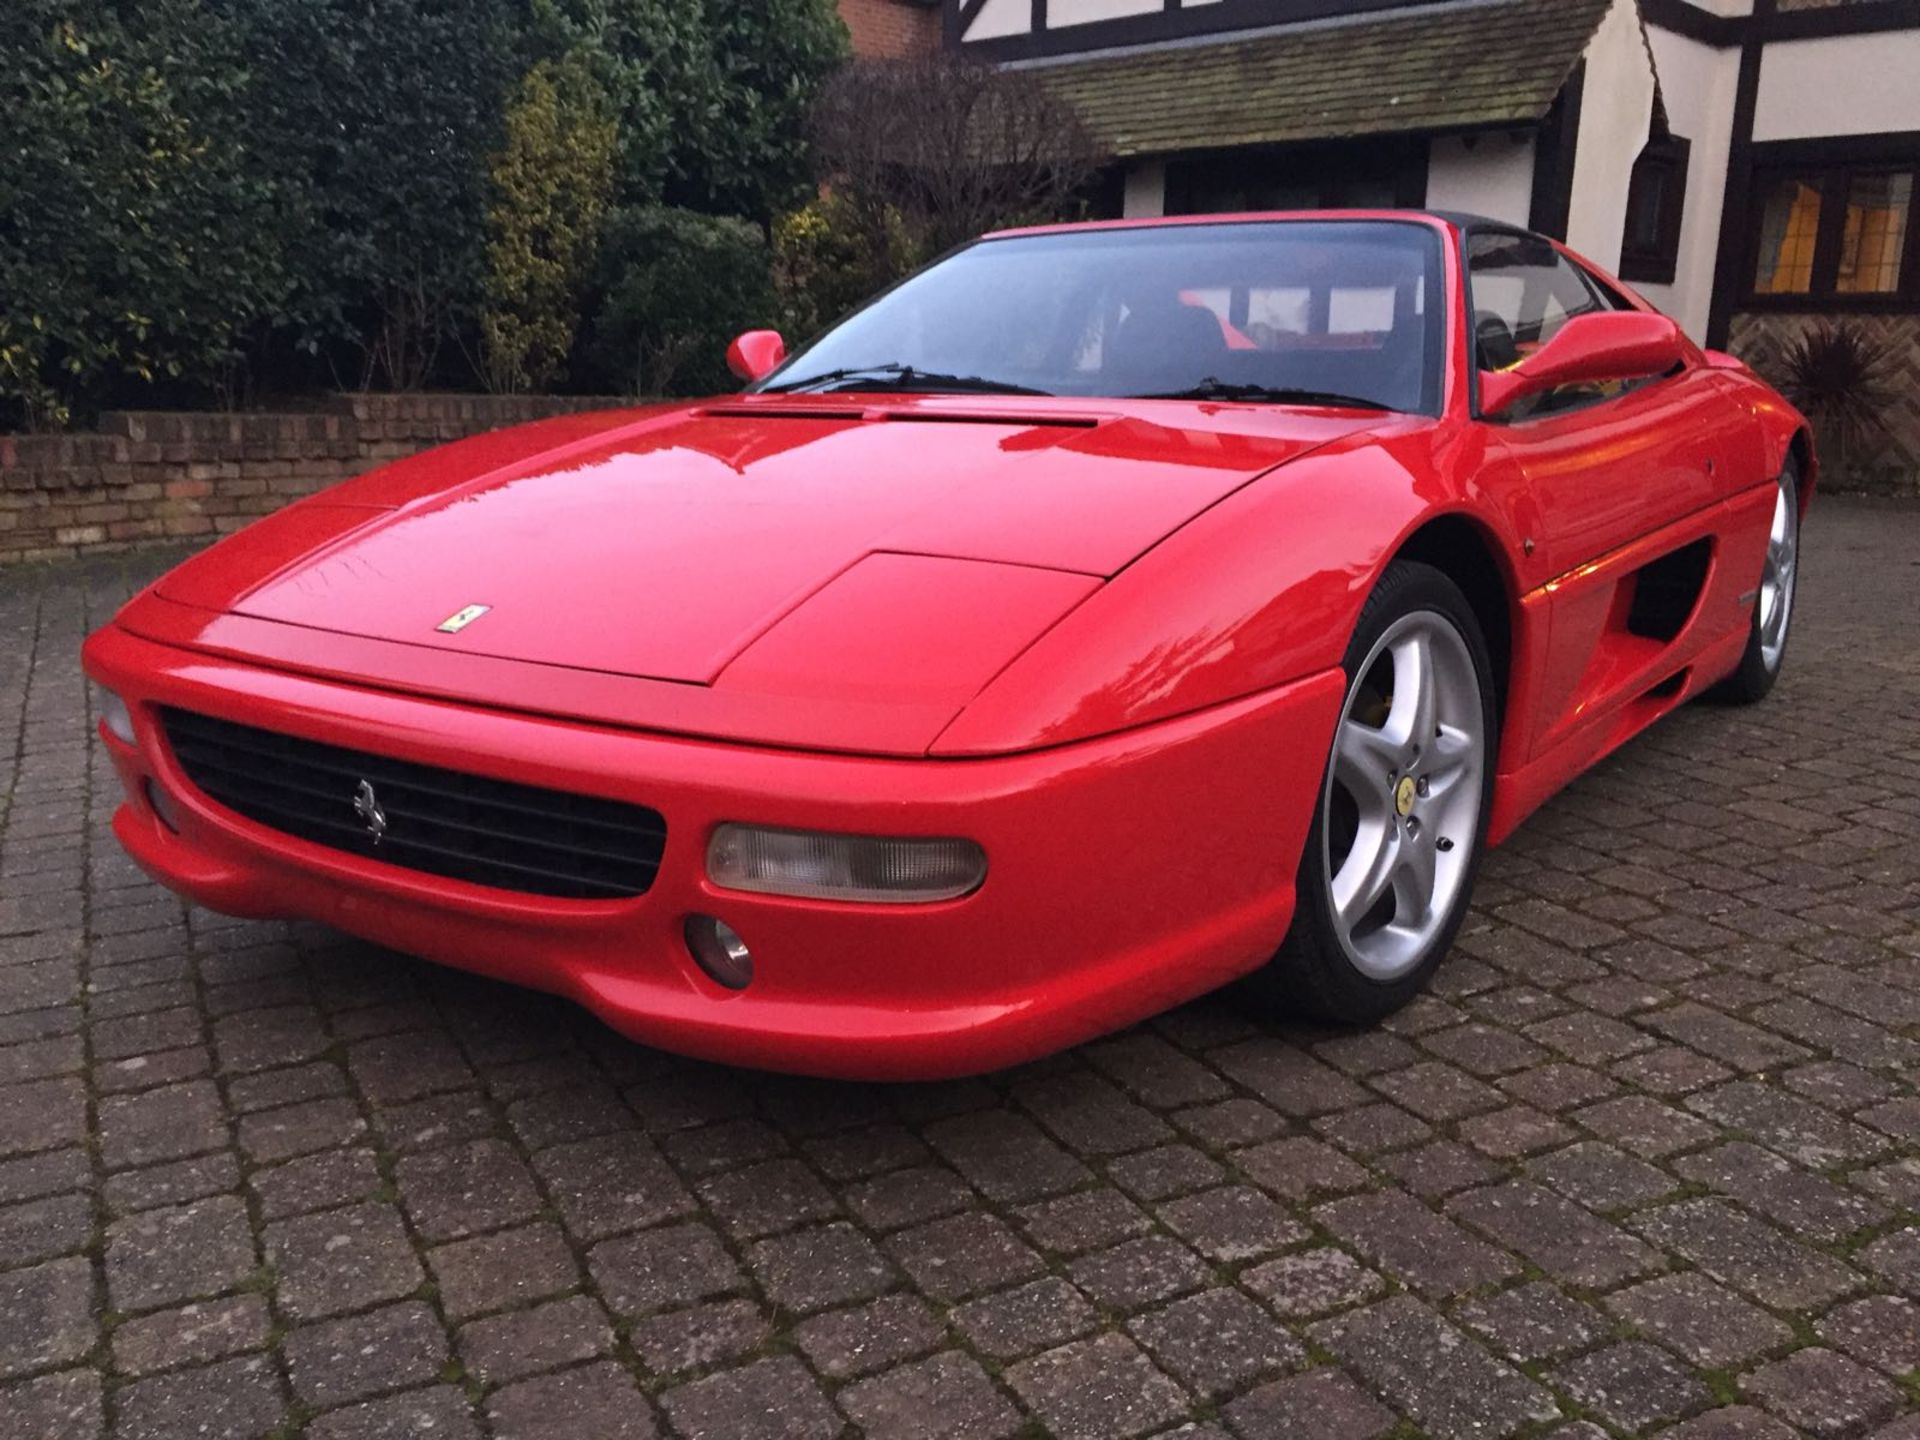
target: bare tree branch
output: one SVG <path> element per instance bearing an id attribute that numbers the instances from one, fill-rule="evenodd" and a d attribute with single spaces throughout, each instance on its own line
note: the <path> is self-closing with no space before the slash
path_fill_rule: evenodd
<path id="1" fill-rule="evenodd" d="M 907 61 L 855 61 L 828 83 L 813 115 L 813 138 L 837 192 L 844 192 L 877 238 L 890 211 L 904 219 L 934 253 L 993 227 L 1066 218 L 1103 162 L 1100 150 L 1074 110 L 1026 71 L 1000 70 L 963 57 L 941 54 Z"/>

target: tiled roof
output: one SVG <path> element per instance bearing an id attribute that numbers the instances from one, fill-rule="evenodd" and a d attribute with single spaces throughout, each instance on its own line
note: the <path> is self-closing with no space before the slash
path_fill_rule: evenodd
<path id="1" fill-rule="evenodd" d="M 1242 145 L 1531 123 L 1544 116 L 1594 34 L 1611 0 L 1499 0 L 1413 16 L 1387 16 L 1198 45 L 1174 45 L 1036 67 L 1032 73 L 1074 105 L 1106 149 L 1120 157 Z"/>

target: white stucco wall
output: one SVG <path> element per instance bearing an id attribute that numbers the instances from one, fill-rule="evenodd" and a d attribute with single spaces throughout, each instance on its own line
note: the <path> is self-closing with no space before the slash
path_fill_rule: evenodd
<path id="1" fill-rule="evenodd" d="M 1165 214 L 1166 168 L 1162 161 L 1144 161 L 1133 164 L 1126 172 L 1124 184 L 1122 213 L 1125 218 L 1157 218 Z"/>
<path id="2" fill-rule="evenodd" d="M 1708 322 L 1727 172 L 1740 60 L 1737 48 L 1715 49 L 1655 27 L 1650 34 L 1672 133 L 1692 142 L 1675 276 L 1672 285 L 1636 285 L 1646 297 L 1676 319 L 1697 341 L 1704 338 Z"/>
<path id="3" fill-rule="evenodd" d="M 1074 25 L 1163 11 L 1165 7 L 1163 0 L 1049 0 L 1047 20 L 1050 28 Z"/>
<path id="4" fill-rule="evenodd" d="M 985 4 L 964 33 L 963 40 L 975 41 L 1029 33 L 1031 26 L 1032 8 L 1030 0 L 986 0 Z"/>
<path id="5" fill-rule="evenodd" d="M 1866 34 L 1770 43 L 1763 54 L 1753 136 L 1759 142 L 1841 135 L 1920 130 L 1920 30 L 1896 30 Z"/>
<path id="6" fill-rule="evenodd" d="M 1434 140 L 1430 146 L 1426 202 L 1429 208 L 1465 212 L 1522 225 L 1528 223 L 1531 205 L 1535 149 L 1532 135 L 1487 134 L 1470 138 L 1445 137 Z"/>
<path id="7" fill-rule="evenodd" d="M 1050 0 L 1047 17 L 1048 30 L 1162 12 L 1165 8 L 1164 0 Z M 964 40 L 975 41 L 1028 33 L 1031 28 L 1032 0 L 988 0 L 965 33 Z M 1190 5 L 1201 0 L 1189 0 Z"/>
<path id="8" fill-rule="evenodd" d="M 1615 0 L 1588 47 L 1568 223 L 1568 245 L 1608 271 L 1618 266 L 1623 234 L 1625 201 L 1632 168 L 1649 135 L 1655 81 L 1635 0 Z"/>

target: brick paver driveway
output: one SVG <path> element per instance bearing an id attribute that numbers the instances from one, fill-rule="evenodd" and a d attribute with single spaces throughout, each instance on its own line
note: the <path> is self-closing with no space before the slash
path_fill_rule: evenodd
<path id="1" fill-rule="evenodd" d="M 1920 1097 L 1920 509 L 1828 501 L 1809 528 L 1803 611 L 1787 680 L 1753 712 L 1689 708 L 1557 800 L 1489 864 L 1471 926 L 1433 995 L 1375 1033 L 1312 1033 L 1264 1023 L 1223 997 L 1027 1070 L 972 1082 L 896 1089 L 800 1082 L 696 1065 L 624 1044 L 563 1004 L 443 971 L 318 931 L 190 914 L 136 873 L 105 833 L 116 787 L 90 732 L 75 647 L 132 583 L 120 566 L 0 575 L 0 1154 L 0 1436 L 687 1436 L 1139 1436 L 1367 1436 L 1920 1435 Z"/>

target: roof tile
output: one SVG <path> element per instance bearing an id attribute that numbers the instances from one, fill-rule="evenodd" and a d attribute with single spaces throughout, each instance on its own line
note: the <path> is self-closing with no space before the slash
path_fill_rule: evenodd
<path id="1" fill-rule="evenodd" d="M 1529 123 L 1542 119 L 1585 49 L 1612 0 L 1497 0 L 1440 14 L 1381 17 L 1213 43 L 1162 47 L 1042 66 L 1034 74 L 1072 104 L 1107 149 L 1120 157 L 1212 148 Z"/>

